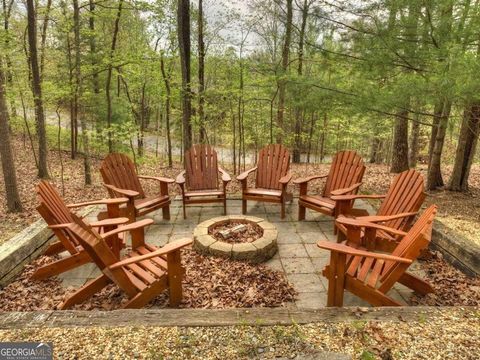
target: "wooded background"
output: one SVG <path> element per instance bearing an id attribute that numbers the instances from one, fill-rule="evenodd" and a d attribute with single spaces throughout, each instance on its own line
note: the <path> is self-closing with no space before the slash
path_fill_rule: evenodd
<path id="1" fill-rule="evenodd" d="M 129 152 L 137 161 L 147 152 L 155 152 L 166 167 L 182 159 L 183 151 L 194 143 L 206 142 L 223 149 L 236 174 L 254 161 L 258 150 L 268 143 L 283 143 L 291 149 L 294 162 L 327 162 L 337 150 L 354 149 L 372 163 L 388 163 L 392 172 L 399 172 L 421 163 L 428 165 L 427 188 L 431 190 L 444 186 L 453 191 L 467 191 L 470 167 L 478 156 L 476 149 L 480 124 L 480 97 L 478 75 L 480 71 L 480 5 L 478 0 L 400 0 L 366 1 L 274 0 L 222 1 L 155 0 L 145 1 L 119 0 L 28 0 L 22 1 L 2 0 L 0 40 L 0 151 L 9 211 L 21 211 L 10 137 L 22 135 L 29 143 L 36 160 L 39 178 L 49 178 L 47 156 L 49 149 L 69 149 L 72 158 L 83 157 L 85 184 L 91 184 L 90 158 L 114 151 Z M 442 178 L 443 164 L 453 165 L 452 177 Z"/>

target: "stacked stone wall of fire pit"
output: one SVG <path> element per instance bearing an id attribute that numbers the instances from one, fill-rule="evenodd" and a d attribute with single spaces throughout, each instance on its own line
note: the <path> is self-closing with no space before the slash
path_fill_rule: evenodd
<path id="1" fill-rule="evenodd" d="M 274 225 L 267 221 L 261 218 L 251 216 L 235 215 L 212 218 L 199 224 L 194 231 L 194 249 L 198 252 L 203 254 L 217 256 L 231 259 L 248 261 L 252 263 L 261 263 L 273 257 L 277 251 L 277 240 L 278 232 Z M 251 242 L 228 243 L 230 242 L 216 240 L 210 233 L 211 228 L 221 223 L 225 223 L 230 221 L 235 222 L 249 222 L 256 223 L 263 231 L 263 235 L 259 238 Z"/>

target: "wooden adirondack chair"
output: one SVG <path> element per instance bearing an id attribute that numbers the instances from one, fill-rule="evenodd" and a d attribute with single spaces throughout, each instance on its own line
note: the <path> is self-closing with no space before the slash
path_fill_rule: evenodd
<path id="1" fill-rule="evenodd" d="M 68 232 L 72 234 L 88 253 L 102 272 L 100 276 L 90 281 L 67 298 L 59 308 L 66 309 L 74 305 L 85 301 L 110 283 L 114 283 L 127 294 L 129 300 L 122 307 L 127 308 L 141 308 L 166 289 L 169 288 L 170 304 L 176 307 L 182 300 L 182 279 L 184 271 L 181 265 L 180 249 L 193 243 L 191 239 L 184 239 L 168 244 L 161 248 L 145 243 L 144 238 L 144 227 L 154 223 L 150 218 L 124 225 L 104 234 L 100 234 L 85 224 L 78 218 L 74 216 L 74 223 L 64 225 Z M 132 245 L 132 251 L 121 260 L 111 250 L 106 240 L 111 237 L 127 231 L 131 233 Z"/>
<path id="2" fill-rule="evenodd" d="M 170 212 L 169 207 L 171 202 L 168 191 L 168 184 L 175 181 L 169 178 L 138 175 L 133 163 L 127 155 L 118 153 L 110 153 L 102 162 L 100 169 L 104 183 L 104 185 L 112 198 L 121 197 L 125 197 L 129 200 L 125 208 L 122 208 L 121 215 L 128 217 L 132 222 L 138 217 L 161 208 L 164 219 L 170 220 Z M 141 179 L 158 181 L 160 188 L 159 193 L 154 196 L 147 197 L 139 180 Z"/>
<path id="3" fill-rule="evenodd" d="M 374 306 L 401 306 L 402 304 L 388 296 L 388 292 L 397 281 L 409 287 L 418 293 L 424 295 L 435 290 L 425 281 L 406 272 L 408 268 L 420 254 L 422 250 L 426 249 L 430 243 L 434 217 L 436 213 L 436 205 L 431 205 L 418 219 L 409 232 L 404 235 L 392 254 L 377 253 L 358 246 L 357 247 L 325 241 L 321 241 L 316 244 L 321 248 L 331 251 L 330 264 L 324 269 L 323 274 L 329 281 L 327 306 L 343 306 L 344 290 L 347 290 L 365 300 Z M 373 223 L 342 217 L 335 221 L 352 229 L 363 228 L 372 231 L 380 230 L 390 232 L 395 235 L 402 233 L 397 230 Z"/>
<path id="4" fill-rule="evenodd" d="M 45 252 L 45 255 L 55 255 L 65 251 L 69 251 L 70 255 L 45 265 L 39 268 L 33 273 L 32 278 L 38 280 L 47 278 L 67 271 L 92 261 L 90 257 L 76 239 L 62 229 L 56 226 L 60 224 L 69 223 L 73 221 L 71 209 L 93 205 L 106 205 L 109 213 L 113 218 L 91 223 L 90 225 L 104 231 L 113 230 L 116 226 L 129 222 L 128 218 L 118 218 L 119 211 L 119 207 L 127 202 L 128 198 L 106 199 L 98 200 L 74 204 L 66 205 L 56 189 L 52 184 L 46 181 L 41 181 L 37 188 L 38 197 L 40 204 L 37 209 L 46 222 L 50 226 L 58 241 L 52 243 Z M 118 239 L 111 238 L 109 245 L 115 253 L 119 254 L 120 249 L 124 247 L 124 243 Z"/>
<path id="5" fill-rule="evenodd" d="M 285 203 L 292 200 L 292 194 L 287 192 L 287 188 L 292 176 L 289 172 L 290 160 L 290 155 L 287 149 L 281 145 L 277 144 L 272 144 L 263 148 L 259 153 L 257 165 L 255 167 L 244 172 L 237 177 L 237 180 L 241 182 L 242 186 L 242 213 L 246 215 L 247 205 L 247 200 L 281 203 L 281 219 L 285 218 Z M 256 183 L 255 188 L 249 188 L 247 184 L 248 174 L 256 172 Z"/>
<path id="6" fill-rule="evenodd" d="M 201 144 L 197 144 L 192 146 L 189 150 L 185 152 L 185 169 L 177 176 L 176 181 L 182 191 L 183 211 L 184 218 L 186 218 L 186 204 L 200 203 L 223 202 L 224 212 L 226 216 L 226 188 L 231 178 L 223 169 L 218 166 L 217 155 L 216 151 L 209 145 Z M 221 173 L 222 187 L 219 187 L 218 174 Z"/>
<path id="7" fill-rule="evenodd" d="M 305 220 L 306 208 L 308 208 L 324 214 L 336 217 L 338 216 L 338 210 L 337 203 L 332 197 L 333 195 L 356 194 L 360 186 L 365 170 L 365 166 L 361 157 L 354 151 L 341 151 L 336 154 L 331 165 L 328 175 L 317 175 L 295 180 L 294 183 L 300 184 L 299 203 L 299 220 Z M 321 195 L 309 195 L 307 191 L 308 183 L 313 180 L 321 178 L 326 178 L 326 182 Z"/>
<path id="8" fill-rule="evenodd" d="M 403 231 L 407 231 L 413 221 L 425 198 L 423 176 L 416 170 L 410 169 L 397 175 L 391 185 L 386 195 L 345 195 L 331 196 L 337 202 L 340 214 L 350 217 L 365 221 L 379 223 L 387 227 Z M 372 233 L 367 231 L 364 235 L 364 245 L 369 249 L 373 249 L 390 252 L 397 246 L 399 236 L 379 230 L 377 230 L 373 239 Z M 384 199 L 376 215 L 370 217 L 366 210 L 352 208 L 351 202 L 357 199 Z M 341 223 L 336 226 L 340 230 L 338 240 L 343 241 L 346 235 L 347 229 Z"/>

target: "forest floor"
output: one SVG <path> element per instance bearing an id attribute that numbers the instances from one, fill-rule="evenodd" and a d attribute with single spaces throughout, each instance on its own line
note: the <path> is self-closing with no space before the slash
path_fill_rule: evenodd
<path id="1" fill-rule="evenodd" d="M 451 192 L 443 190 L 429 192 L 424 206 L 434 203 L 439 206 L 438 219 L 450 227 L 461 233 L 468 238 L 480 244 L 480 234 L 477 228 L 480 221 L 480 164 L 473 164 L 469 180 L 470 188 L 468 193 Z M 24 228 L 38 219 L 39 215 L 36 210 L 37 202 L 34 187 L 39 181 L 36 175 L 35 161 L 32 153 L 26 144 L 18 137 L 14 137 L 13 142 L 19 190 L 25 212 L 18 214 L 7 214 L 6 209 L 5 191 L 0 192 L 0 243 L 6 241 Z M 80 156 L 72 161 L 68 152 L 51 150 L 48 161 L 51 178 L 61 192 L 64 187 L 64 196 L 67 202 L 80 202 L 108 196 L 102 184 L 99 168 L 101 159 L 92 158 L 92 172 L 93 186 L 84 186 L 83 160 Z M 363 179 L 363 184 L 361 191 L 365 193 L 385 193 L 395 175 L 390 173 L 387 165 L 367 164 L 367 169 Z M 139 172 L 143 174 L 164 176 L 175 178 L 182 169 L 182 165 L 178 163 L 174 164 L 173 168 L 169 168 L 153 155 L 147 155 L 138 166 Z M 327 174 L 330 164 L 293 164 L 291 168 L 293 179 L 318 173 Z M 241 190 L 240 184 L 232 176 L 233 180 L 228 187 L 229 194 L 240 194 Z M 320 192 L 323 186 L 323 180 L 312 182 L 309 189 L 313 192 Z M 144 182 L 146 193 L 156 190 L 156 183 Z M 444 180 L 448 181 L 451 171 L 451 166 L 445 165 L 443 169 Z M 170 187 L 171 195 L 180 193 L 176 185 Z M 228 164 L 223 164 L 225 169 L 232 175 L 232 166 Z M 417 168 L 426 175 L 426 165 L 421 165 Z M 290 188 L 294 193 L 298 193 L 298 188 L 291 183 Z M 0 177 L 0 189 L 4 188 L 3 177 Z M 63 168 L 63 186 L 61 181 Z"/>
<path id="2" fill-rule="evenodd" d="M 152 326 L 51 328 L 0 330 L 0 341 L 29 341 L 42 339 L 53 343 L 55 357 L 61 358 L 90 359 L 100 358 L 119 359 L 131 358 L 154 359 L 243 359 L 250 358 L 273 359 L 425 359 L 478 359 L 480 344 L 478 335 L 479 319 L 478 310 L 444 308 L 441 312 L 429 318 L 420 313 L 417 320 L 405 321 L 400 315 L 397 321 L 377 320 L 364 321 L 356 320 L 285 326 L 250 326 L 244 325 L 208 327 L 164 327 Z"/>

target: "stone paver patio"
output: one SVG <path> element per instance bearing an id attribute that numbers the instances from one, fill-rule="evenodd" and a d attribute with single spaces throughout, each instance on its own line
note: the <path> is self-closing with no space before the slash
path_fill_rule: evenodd
<path id="1" fill-rule="evenodd" d="M 326 306 L 328 281 L 321 275 L 321 271 L 329 261 L 329 252 L 318 248 L 315 243 L 319 240 L 335 241 L 336 237 L 333 233 L 333 222 L 331 218 L 307 210 L 306 220 L 299 222 L 297 218 L 298 205 L 295 198 L 292 204 L 287 205 L 287 214 L 285 219 L 281 219 L 279 206 L 266 203 L 248 202 L 247 214 L 267 219 L 278 229 L 278 253 L 266 263 L 270 268 L 284 272 L 288 279 L 299 293 L 296 301 L 288 306 L 304 309 L 318 309 Z M 210 204 L 195 206 L 191 205 L 187 207 L 187 219 L 183 219 L 181 201 L 176 199 L 171 203 L 171 221 L 164 221 L 160 211 L 147 215 L 146 218 L 152 218 L 155 223 L 147 228 L 146 241 L 154 245 L 161 246 L 184 237 L 193 237 L 194 228 L 201 222 L 222 215 L 222 207 L 218 204 Z M 99 271 L 94 264 L 87 264 L 78 268 L 60 275 L 64 286 L 78 287 L 99 275 Z M 399 283 L 388 294 L 395 299 L 405 304 L 412 291 Z M 345 291 L 344 306 L 369 306 L 368 303 Z M 241 214 L 241 200 L 228 200 L 227 210 L 229 215 Z M 423 275 L 418 263 L 414 263 L 410 268 L 413 274 Z M 373 209 L 366 203 L 358 202 L 355 206 L 367 209 L 372 213 Z M 90 215 L 86 220 L 94 220 L 96 216 Z"/>

